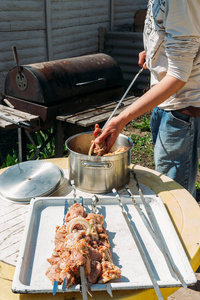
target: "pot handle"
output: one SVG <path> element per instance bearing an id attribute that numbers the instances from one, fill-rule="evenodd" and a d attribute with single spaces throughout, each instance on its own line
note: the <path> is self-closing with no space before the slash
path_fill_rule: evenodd
<path id="1" fill-rule="evenodd" d="M 96 163 L 94 162 L 83 161 L 81 162 L 83 167 L 88 168 L 98 168 L 111 169 L 113 167 L 113 163 L 111 162 L 105 162 L 99 163 L 101 162 Z"/>

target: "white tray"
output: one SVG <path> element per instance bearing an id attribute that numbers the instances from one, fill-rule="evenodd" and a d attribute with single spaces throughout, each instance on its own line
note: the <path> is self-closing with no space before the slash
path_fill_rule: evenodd
<path id="1" fill-rule="evenodd" d="M 73 198 L 50 197 L 52 198 L 36 198 L 31 200 L 28 222 L 26 224 L 24 234 L 12 285 L 12 291 L 16 293 L 51 293 L 53 287 L 49 279 L 46 277 L 45 272 L 50 265 L 47 261 L 51 256 L 54 246 L 55 229 L 57 225 L 62 225 L 64 213 L 64 206 L 66 201 L 70 207 L 73 203 Z M 99 214 L 103 215 L 105 219 L 105 225 L 110 241 L 112 250 L 113 260 L 116 265 L 121 268 L 122 278 L 116 280 L 111 282 L 111 286 L 113 290 L 131 289 L 140 289 L 153 288 L 152 283 L 139 252 L 127 225 L 117 201 L 115 197 L 101 198 L 97 206 Z M 157 196 L 152 195 L 144 198 L 149 202 L 174 262 L 181 273 L 185 282 L 189 285 L 196 283 L 196 278 L 176 232 L 169 217 L 162 200 Z M 180 281 L 172 276 L 161 252 L 145 227 L 142 220 L 129 197 L 122 197 L 123 203 L 131 215 L 134 222 L 147 251 L 149 261 L 154 270 L 154 275 L 160 287 L 174 287 L 181 286 Z M 94 291 L 106 290 L 106 284 L 94 284 L 91 289 Z M 84 202 L 84 206 L 87 212 L 91 211 L 91 199 L 85 197 Z M 81 290 L 79 285 L 75 285 L 66 290 L 68 292 Z M 139 204 L 143 212 L 144 211 L 139 196 L 135 196 L 135 199 Z M 58 292 L 62 291 L 61 286 L 58 286 Z"/>

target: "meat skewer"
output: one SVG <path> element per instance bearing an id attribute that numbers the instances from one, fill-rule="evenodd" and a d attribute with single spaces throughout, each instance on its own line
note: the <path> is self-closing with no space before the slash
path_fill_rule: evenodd
<path id="1" fill-rule="evenodd" d="M 68 206 L 68 202 L 66 200 L 65 203 L 64 210 L 63 225 L 65 224 L 65 217 L 67 213 Z M 74 180 L 70 180 L 72 181 L 70 182 L 73 188 L 74 192 L 73 194 L 74 198 L 74 203 L 76 203 L 76 191 L 74 183 Z M 56 280 L 54 281 L 53 290 L 53 295 L 55 295 L 57 291 L 58 287 L 58 281 Z M 62 291 L 65 292 L 67 285 L 67 281 L 66 276 L 63 281 L 62 287 Z"/>
<path id="2" fill-rule="evenodd" d="M 65 290 L 64 278 L 66 281 L 67 288 L 72 285 L 80 282 L 81 278 L 81 288 L 82 293 L 88 291 L 87 286 L 83 286 L 85 281 L 85 276 L 86 276 L 90 284 L 99 283 L 106 283 L 112 279 L 121 277 L 121 270 L 113 264 L 108 236 L 104 227 L 104 219 L 102 215 L 91 213 L 86 214 L 83 206 L 78 203 L 74 203 L 69 209 L 65 217 L 65 224 L 56 228 L 55 241 L 55 248 L 52 257 L 47 260 L 51 264 L 46 273 L 47 277 L 52 281 L 55 286 L 54 292 L 57 291 L 56 285 L 63 283 L 63 290 Z M 80 200 L 83 200 L 81 196 Z"/>

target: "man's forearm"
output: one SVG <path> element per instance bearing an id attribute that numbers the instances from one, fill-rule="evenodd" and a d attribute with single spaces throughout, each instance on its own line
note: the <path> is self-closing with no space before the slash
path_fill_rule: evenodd
<path id="1" fill-rule="evenodd" d="M 186 84 L 182 81 L 177 79 L 176 78 L 169 75 L 166 75 L 160 82 L 153 87 L 146 93 L 137 100 L 127 108 L 121 113 L 117 117 L 120 123 L 121 130 L 128 122 L 129 122 L 134 119 L 152 109 L 160 104 L 177 92 Z"/>

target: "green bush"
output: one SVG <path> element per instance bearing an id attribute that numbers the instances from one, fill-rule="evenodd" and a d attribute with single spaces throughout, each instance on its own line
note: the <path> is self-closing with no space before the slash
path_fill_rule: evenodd
<path id="1" fill-rule="evenodd" d="M 35 159 L 44 159 L 52 157 L 55 155 L 55 139 L 53 138 L 48 141 L 48 142 L 47 141 L 49 137 L 53 132 L 53 127 L 44 132 L 42 131 L 35 132 L 33 138 L 34 141 L 37 146 L 37 149 L 41 150 L 39 154 L 37 155 Z M 18 163 L 19 163 L 19 155 L 17 151 L 13 150 L 13 155 L 12 157 L 9 153 L 7 156 L 5 161 L 0 168 L 2 168 L 14 165 Z M 33 145 L 29 143 L 26 145 L 27 149 L 27 160 L 31 160 L 33 157 L 36 151 Z M 44 148 L 43 146 L 45 142 L 46 142 L 47 142 Z"/>

